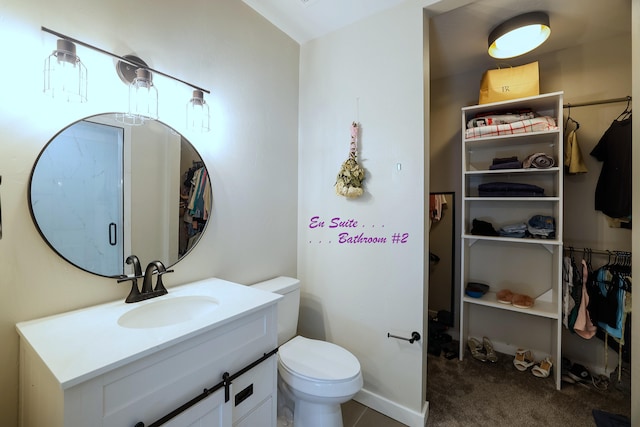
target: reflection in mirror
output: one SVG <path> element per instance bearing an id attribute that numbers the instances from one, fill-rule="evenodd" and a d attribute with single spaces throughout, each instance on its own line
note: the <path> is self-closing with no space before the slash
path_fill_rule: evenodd
<path id="1" fill-rule="evenodd" d="M 168 266 L 173 265 L 197 243 L 209 218 L 211 206 L 211 188 L 208 174 L 201 157 L 190 143 L 173 129 L 158 121 L 147 121 L 140 127 L 123 126 L 115 120 L 116 114 L 105 114 L 89 117 L 71 124 L 52 138 L 41 152 L 32 170 L 29 191 L 29 207 L 36 227 L 49 246 L 67 261 L 84 270 L 99 275 L 112 277 L 128 273 L 129 266 L 123 262 L 129 254 L 136 254 L 144 263 L 158 259 Z"/>
<path id="2" fill-rule="evenodd" d="M 454 192 L 430 193 L 430 208 L 429 257 L 429 299 L 428 306 L 430 317 L 437 317 L 439 323 L 449 326 L 453 326 L 453 316 L 455 304 L 454 273 L 455 247 L 455 227 Z"/>

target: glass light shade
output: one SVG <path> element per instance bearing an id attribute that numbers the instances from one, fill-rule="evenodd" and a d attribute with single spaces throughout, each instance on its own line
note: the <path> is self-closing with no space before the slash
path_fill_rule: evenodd
<path id="1" fill-rule="evenodd" d="M 75 44 L 67 40 L 59 39 L 57 42 L 57 48 L 50 56 L 45 59 L 44 70 L 44 93 L 54 98 L 63 100 L 69 102 L 78 102 L 82 103 L 87 101 L 87 69 L 76 54 L 76 49 Z"/>
<path id="2" fill-rule="evenodd" d="M 532 51 L 546 41 L 550 35 L 551 31 L 548 17 L 545 13 L 539 12 L 533 12 L 512 18 L 495 28 L 490 34 L 488 52 L 490 56 L 499 59 L 512 58 L 523 54 Z"/>
<path id="3" fill-rule="evenodd" d="M 139 117 L 143 120 L 149 119 L 154 120 L 158 120 L 158 93 L 157 88 L 153 85 L 151 71 L 141 68 L 136 71 L 136 76 L 129 86 L 129 115 Z"/>
<path id="4" fill-rule="evenodd" d="M 186 107 L 186 118 L 187 122 L 186 125 L 189 130 L 200 132 L 209 132 L 210 128 L 210 123 L 209 106 L 204 99 L 204 93 L 200 90 L 194 90 L 193 95 Z"/>

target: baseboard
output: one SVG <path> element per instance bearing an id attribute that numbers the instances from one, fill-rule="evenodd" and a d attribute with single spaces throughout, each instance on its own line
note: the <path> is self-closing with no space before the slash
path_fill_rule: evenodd
<path id="1" fill-rule="evenodd" d="M 411 427 L 425 427 L 427 422 L 428 416 L 429 402 L 424 402 L 421 412 L 414 411 L 388 399 L 364 389 L 362 389 L 354 398 L 354 400 L 399 422 Z"/>

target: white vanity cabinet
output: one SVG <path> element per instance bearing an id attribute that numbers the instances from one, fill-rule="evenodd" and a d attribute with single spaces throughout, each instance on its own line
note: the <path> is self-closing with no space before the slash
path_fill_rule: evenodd
<path id="1" fill-rule="evenodd" d="M 116 311 L 115 322 L 128 307 L 120 308 L 120 302 L 43 319 L 17 324 L 20 340 L 20 427 L 79 427 L 148 427 L 152 425 L 175 426 L 276 426 L 276 355 L 273 351 L 277 346 L 276 299 L 267 293 L 216 279 L 198 282 L 199 290 L 206 289 L 219 301 L 219 308 L 205 319 L 197 319 L 194 326 L 180 325 L 141 329 L 100 327 L 101 320 L 107 312 Z M 183 405 L 199 397 L 204 397 L 186 410 L 168 419 L 167 415 Z M 93 328 L 85 323 L 93 316 L 98 324 Z M 170 289 L 169 297 L 180 295 L 180 291 Z M 232 378 L 222 385 L 225 372 Z M 231 303 L 239 306 L 230 310 Z M 211 392 L 203 396 L 204 389 Z"/>

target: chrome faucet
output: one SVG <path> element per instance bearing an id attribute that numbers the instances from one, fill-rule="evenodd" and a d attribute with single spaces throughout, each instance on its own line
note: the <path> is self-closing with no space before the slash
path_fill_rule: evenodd
<path id="1" fill-rule="evenodd" d="M 133 264 L 134 272 L 134 276 L 118 276 L 117 282 L 132 281 L 132 287 L 130 293 L 125 299 L 125 303 L 132 303 L 141 301 L 169 293 L 162 283 L 162 275 L 173 272 L 175 270 L 167 270 L 163 263 L 157 260 L 149 263 L 146 268 L 144 276 L 142 275 L 141 266 L 138 257 L 134 255 L 130 255 L 126 260 L 126 264 Z M 155 287 L 154 288 L 152 282 L 154 271 L 158 275 Z M 143 277 L 143 285 L 140 291 L 137 280 Z"/>

